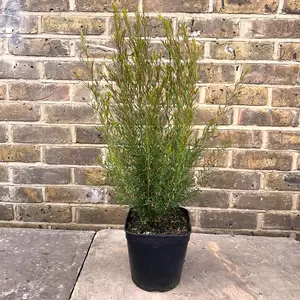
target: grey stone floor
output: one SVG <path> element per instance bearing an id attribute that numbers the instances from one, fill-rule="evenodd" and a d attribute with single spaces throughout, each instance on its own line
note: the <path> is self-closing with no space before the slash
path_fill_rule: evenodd
<path id="1" fill-rule="evenodd" d="M 7 300 L 112 300 L 184 300 L 300 300 L 300 243 L 291 239 L 279 238 L 193 234 L 190 241 L 180 285 L 172 291 L 165 293 L 150 293 L 140 290 L 131 282 L 125 236 L 123 230 L 103 230 L 97 233 L 94 239 L 94 232 L 37 230 L 29 229 L 0 229 L 0 300 Z"/>

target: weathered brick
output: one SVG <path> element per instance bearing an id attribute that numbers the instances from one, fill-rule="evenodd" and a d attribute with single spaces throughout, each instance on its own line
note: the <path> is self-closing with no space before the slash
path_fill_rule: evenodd
<path id="1" fill-rule="evenodd" d="M 289 0 L 285 1 L 284 11 L 287 13 L 294 14 L 300 14 L 300 4 L 299 0 Z"/>
<path id="2" fill-rule="evenodd" d="M 89 89 L 82 83 L 79 83 L 74 86 L 74 92 L 73 101 L 78 102 L 89 102 L 91 99 L 91 93 Z"/>
<path id="3" fill-rule="evenodd" d="M 49 164 L 54 164 L 77 165 L 95 165 L 97 158 L 101 153 L 101 149 L 93 147 L 94 148 L 66 148 L 46 147 L 45 152 L 45 161 Z"/>
<path id="4" fill-rule="evenodd" d="M 14 82 L 9 85 L 9 99 L 12 100 L 40 101 L 65 101 L 69 100 L 69 86 L 65 84 L 44 84 L 24 82 Z"/>
<path id="5" fill-rule="evenodd" d="M 186 203 L 185 204 L 186 206 L 197 207 L 207 207 L 224 208 L 228 208 L 229 204 L 229 193 L 222 191 L 213 191 L 203 190 L 205 191 L 200 191 L 198 194 L 193 197 Z"/>
<path id="6" fill-rule="evenodd" d="M 0 125 L 0 143 L 3 143 L 7 141 L 7 131 L 6 126 L 2 125 Z"/>
<path id="7" fill-rule="evenodd" d="M 59 203 L 104 203 L 105 199 L 104 198 L 105 194 L 103 188 L 81 187 L 46 187 L 46 202 Z"/>
<path id="8" fill-rule="evenodd" d="M 0 61 L 0 79 L 39 79 L 39 74 L 37 66 L 37 63 L 33 61 L 7 61 L 9 60 L 3 61 L 4 60 Z"/>
<path id="9" fill-rule="evenodd" d="M 299 214 L 295 216 L 294 225 L 293 224 L 293 229 L 298 230 L 300 230 L 300 215 Z"/>
<path id="10" fill-rule="evenodd" d="M 195 111 L 195 115 L 194 119 L 195 125 L 204 125 L 209 124 L 210 120 L 215 119 L 217 115 L 218 107 L 214 108 L 208 108 L 198 107 Z M 227 125 L 232 124 L 233 110 L 229 109 L 225 114 L 220 117 L 217 123 L 220 125 Z"/>
<path id="11" fill-rule="evenodd" d="M 284 229 L 288 230 L 292 229 L 292 218 L 291 214 L 287 214 L 271 213 L 266 213 L 263 218 L 263 223 L 262 228 L 265 229 Z"/>
<path id="12" fill-rule="evenodd" d="M 5 100 L 6 98 L 6 85 L 4 84 L 0 84 L 0 100 Z"/>
<path id="13" fill-rule="evenodd" d="M 212 58 L 217 59 L 227 59 L 248 60 L 268 60 L 273 58 L 274 47 L 273 43 L 267 42 L 211 42 L 210 47 L 210 54 Z M 227 50 L 227 47 L 233 49 L 233 51 Z"/>
<path id="14" fill-rule="evenodd" d="M 70 206 L 58 206 L 31 204 L 23 205 L 17 205 L 17 217 L 16 217 L 18 221 L 33 222 L 43 222 L 64 223 L 68 223 L 72 221 L 71 208 Z"/>
<path id="15" fill-rule="evenodd" d="M 268 90 L 266 87 L 244 86 L 242 88 L 238 93 L 238 96 L 235 98 L 232 97 L 233 86 L 217 85 L 211 85 L 206 88 L 205 101 L 206 103 L 217 104 L 225 104 L 246 105 L 257 106 L 266 105 L 268 100 Z"/>
<path id="16" fill-rule="evenodd" d="M 257 193 L 252 193 L 246 192 L 248 193 L 233 193 L 233 208 L 244 209 L 267 210 L 290 210 L 292 207 L 292 195 L 285 193 L 267 193 L 263 192 Z"/>
<path id="17" fill-rule="evenodd" d="M 0 166 L 0 182 L 4 182 L 8 181 L 8 171 L 6 167 L 2 166 Z M 1 159 L 0 157 L 0 161 L 4 161 Z M 0 147 L 0 151 L 1 153 L 1 149 Z"/>
<path id="18" fill-rule="evenodd" d="M 105 18 L 97 17 L 73 16 L 43 16 L 42 19 L 42 29 L 44 33 L 65 34 L 70 34 L 77 35 L 81 33 L 81 32 L 86 35 L 100 35 L 104 33 L 105 29 Z"/>
<path id="19" fill-rule="evenodd" d="M 200 64 L 199 78 L 199 82 L 204 83 L 233 83 L 235 79 L 235 66 L 231 65 L 204 64 Z"/>
<path id="20" fill-rule="evenodd" d="M 23 4 L 23 10 L 25 11 L 38 12 L 49 12 L 47 11 L 53 12 L 68 11 L 69 9 L 69 1 L 67 0 L 22 0 Z"/>
<path id="21" fill-rule="evenodd" d="M 114 54 L 114 51 L 109 49 L 114 49 L 115 47 L 111 40 L 98 40 L 100 39 L 94 40 L 88 39 L 86 42 L 87 49 L 89 58 L 112 58 Z M 86 54 L 83 49 L 81 41 L 77 41 L 75 44 L 75 50 L 76 56 L 81 57 L 86 57 Z M 103 49 L 105 48 L 100 48 L 100 46 L 103 46 L 107 48 Z"/>
<path id="22" fill-rule="evenodd" d="M 212 17 L 208 18 L 192 18 L 188 20 L 184 19 L 185 20 L 179 20 L 179 22 L 184 24 L 191 29 L 191 32 L 199 32 L 199 37 L 210 38 L 230 38 L 239 36 L 239 22 L 235 20 L 226 17 Z"/>
<path id="23" fill-rule="evenodd" d="M 268 134 L 268 149 L 281 150 L 286 150 L 284 149 L 291 150 L 300 150 L 300 132 L 279 131 L 270 131 Z"/>
<path id="24" fill-rule="evenodd" d="M 212 138 L 210 144 L 208 144 L 212 147 L 218 147 L 225 141 L 230 140 L 230 146 L 233 148 L 261 148 L 262 142 L 262 133 L 261 131 L 249 130 L 218 130 L 215 137 Z"/>
<path id="25" fill-rule="evenodd" d="M 76 143 L 87 144 L 105 144 L 102 133 L 95 127 L 89 127 L 85 126 L 83 127 L 77 127 L 75 128 L 76 132 Z"/>
<path id="26" fill-rule="evenodd" d="M 256 18 L 252 20 L 247 20 L 243 21 L 241 25 L 244 30 L 240 30 L 244 33 L 241 37 L 245 38 L 298 38 L 300 34 L 300 18 L 290 19 L 266 19 Z"/>
<path id="27" fill-rule="evenodd" d="M 207 149 L 209 150 L 203 152 L 203 155 L 199 160 L 196 165 L 198 168 L 198 166 L 203 167 L 203 166 L 218 167 L 227 167 L 228 161 L 228 153 L 227 151 L 223 151 L 220 149 L 214 150 L 216 149 Z"/>
<path id="28" fill-rule="evenodd" d="M 76 184 L 85 185 L 94 185 L 92 186 L 101 185 L 107 185 L 108 183 L 107 172 L 105 169 L 101 168 L 76 168 L 75 171 L 75 182 Z"/>
<path id="29" fill-rule="evenodd" d="M 18 39 L 10 40 L 8 46 L 10 54 L 14 55 L 25 56 L 51 56 L 55 57 L 64 56 L 70 56 L 70 42 L 66 40 L 50 39 L 46 38 L 40 39 L 42 38 L 26 38 L 18 37 Z"/>
<path id="30" fill-rule="evenodd" d="M 233 168 L 242 169 L 247 169 L 270 170 L 282 170 L 282 171 L 291 169 L 293 159 L 291 154 L 279 152 L 269 151 L 234 151 L 233 154 L 232 164 Z"/>
<path id="31" fill-rule="evenodd" d="M 11 104 L 5 103 L 1 103 L 0 108 L 0 120 L 3 121 L 38 121 L 40 118 L 40 107 L 36 105 L 25 103 L 21 104 L 15 103 Z"/>
<path id="32" fill-rule="evenodd" d="M 202 228 L 219 228 L 240 229 L 256 229 L 256 214 L 252 213 L 236 211 L 202 211 L 200 217 L 200 224 Z"/>
<path id="33" fill-rule="evenodd" d="M 0 204 L 0 220 L 8 221 L 13 220 L 13 207 L 12 205 L 4 204 Z"/>
<path id="34" fill-rule="evenodd" d="M 0 186 L 0 202 L 10 202 L 11 200 L 9 192 L 9 187 L 7 186 Z"/>
<path id="35" fill-rule="evenodd" d="M 36 16 L 26 16 L 18 14 L 18 16 L 17 16 L 9 11 L 7 12 L 9 13 L 2 13 L 0 16 L 0 33 L 13 34 L 11 33 L 18 34 L 33 34 L 38 32 L 38 17 Z"/>
<path id="36" fill-rule="evenodd" d="M 3 55 L 4 53 L 4 39 L 1 39 L 0 37 L 0 55 Z"/>
<path id="37" fill-rule="evenodd" d="M 69 168 L 57 168 L 35 167 L 13 167 L 13 182 L 20 184 L 67 184 L 71 182 L 71 176 Z"/>
<path id="38" fill-rule="evenodd" d="M 28 187 L 13 187 L 12 192 L 12 196 L 11 200 L 12 202 L 23 203 L 38 203 L 43 202 L 43 199 L 42 188 Z"/>
<path id="39" fill-rule="evenodd" d="M 76 219 L 78 223 L 95 224 L 124 224 L 128 211 L 128 209 L 122 206 L 118 206 L 110 207 L 102 206 L 104 207 L 98 206 L 100 207 L 82 207 L 76 208 Z"/>
<path id="40" fill-rule="evenodd" d="M 45 105 L 44 110 L 44 116 L 45 122 L 49 123 L 53 123 L 84 124 L 94 124 L 98 122 L 98 117 L 96 113 L 90 106 L 86 105 L 75 105 L 60 104 L 58 105 Z"/>
<path id="41" fill-rule="evenodd" d="M 279 56 L 280 60 L 281 60 L 300 61 L 300 43 L 281 43 L 280 46 L 279 51 L 280 49 Z"/>
<path id="42" fill-rule="evenodd" d="M 242 13 L 244 14 L 249 13 L 253 14 L 258 13 L 256 14 L 267 13 L 275 13 L 277 9 L 277 1 L 275 0 L 267 0 L 263 1 L 251 0 L 217 0 L 216 9 L 218 12 L 231 13 Z"/>
<path id="43" fill-rule="evenodd" d="M 263 64 L 253 64 L 245 66 L 248 70 L 248 71 L 244 78 L 244 83 L 257 84 L 269 84 L 288 85 L 295 84 L 300 80 L 298 79 L 300 72 L 300 67 L 297 65 L 285 65 Z M 300 22 L 299 25 L 300 28 Z"/>
<path id="44" fill-rule="evenodd" d="M 300 88 L 295 87 L 297 88 L 274 88 L 272 98 L 273 96 L 272 104 L 273 106 L 284 107 L 295 107 L 300 108 Z"/>
<path id="45" fill-rule="evenodd" d="M 40 148 L 36 146 L 15 146 L 9 145 L 11 146 L 0 146 L 0 161 L 5 162 L 36 162 L 40 161 Z"/>
<path id="46" fill-rule="evenodd" d="M 184 3 L 180 0 L 173 0 L 171 6 L 169 1 L 165 0 L 155 0 L 151 1 L 144 1 L 144 8 L 146 12 L 172 12 L 174 13 L 179 12 L 192 13 L 207 12 L 209 7 L 209 0 L 186 0 Z M 111 12 L 112 8 L 111 1 L 107 0 L 76 0 L 76 11 L 84 11 L 107 12 Z M 137 4 L 136 0 L 118 0 L 120 7 L 126 7 L 127 11 L 133 12 L 136 10 Z"/>
<path id="47" fill-rule="evenodd" d="M 70 128 L 54 126 L 43 126 L 21 125 L 17 125 L 12 127 L 12 134 L 14 142 L 27 143 L 36 143 L 40 144 L 44 143 L 49 144 L 58 144 L 71 143 L 72 141 L 71 135 Z"/>
<path id="48" fill-rule="evenodd" d="M 88 75 L 87 70 L 83 63 L 81 62 L 76 61 L 71 62 L 51 61 L 44 62 L 45 74 L 46 79 L 63 80 L 78 80 L 78 76 L 81 80 L 88 80 L 87 73 Z"/>
<path id="49" fill-rule="evenodd" d="M 283 172 L 279 173 L 271 173 L 265 174 L 265 181 L 266 187 L 268 190 L 289 191 L 300 191 L 300 174 L 299 172 L 281 173 Z"/>
<path id="50" fill-rule="evenodd" d="M 229 171 L 214 170 L 206 176 L 203 182 L 203 186 L 206 187 L 226 189 L 236 189 L 251 190 L 255 190 L 259 189 L 260 185 L 260 174 L 255 172 Z"/>
<path id="51" fill-rule="evenodd" d="M 271 126 L 275 126 L 286 127 L 288 126 L 297 127 L 299 123 L 299 112 L 295 110 L 270 109 L 264 110 L 240 109 L 239 111 L 238 124 L 243 125 Z"/>

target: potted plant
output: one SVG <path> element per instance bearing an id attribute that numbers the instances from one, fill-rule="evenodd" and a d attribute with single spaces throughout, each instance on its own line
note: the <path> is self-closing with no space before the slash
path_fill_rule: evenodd
<path id="1" fill-rule="evenodd" d="M 82 42 L 89 81 L 84 82 L 93 94 L 93 106 L 99 114 L 101 124 L 100 129 L 107 146 L 105 165 L 119 202 L 130 207 L 125 226 L 132 278 L 136 285 L 147 291 L 167 291 L 177 286 L 180 281 L 181 274 L 191 230 L 189 212 L 181 205 L 195 194 L 197 181 L 193 169 L 208 147 L 210 138 L 215 134 L 218 120 L 227 110 L 226 106 L 220 107 L 215 118 L 210 121 L 200 134 L 195 134 L 194 127 L 195 107 L 197 103 L 198 89 L 200 47 L 195 40 L 190 38 L 189 30 L 183 25 L 175 33 L 171 19 L 158 17 L 160 24 L 163 28 L 165 37 L 159 45 L 151 43 L 149 19 L 143 12 L 137 11 L 134 18 L 128 17 L 126 10 L 120 11 L 114 6 L 114 55 L 111 62 L 100 66 L 93 59 L 89 58 L 87 43 L 82 35 Z M 238 89 L 236 84 L 232 94 L 234 98 Z"/>

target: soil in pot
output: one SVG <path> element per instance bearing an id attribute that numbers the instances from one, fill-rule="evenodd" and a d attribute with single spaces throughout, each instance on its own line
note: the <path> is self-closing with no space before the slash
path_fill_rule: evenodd
<path id="1" fill-rule="evenodd" d="M 187 210 L 180 208 L 178 213 L 173 217 L 169 218 L 157 226 L 157 224 L 151 224 L 144 228 L 140 224 L 138 216 L 131 209 L 128 215 L 125 227 L 129 256 L 132 280 L 139 287 L 147 291 L 157 291 L 162 292 L 170 290 L 174 288 L 179 284 L 189 239 L 191 232 L 190 220 Z"/>

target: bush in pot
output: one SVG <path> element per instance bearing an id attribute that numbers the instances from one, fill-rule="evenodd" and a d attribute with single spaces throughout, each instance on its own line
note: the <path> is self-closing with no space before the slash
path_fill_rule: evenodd
<path id="1" fill-rule="evenodd" d="M 113 40 L 115 49 L 112 61 L 100 66 L 89 57 L 87 43 L 82 35 L 83 49 L 86 57 L 83 61 L 87 68 L 89 81 L 84 82 L 93 94 L 93 106 L 99 114 L 101 124 L 100 128 L 107 145 L 105 164 L 109 178 L 115 190 L 119 203 L 129 205 L 130 209 L 125 226 L 132 276 L 133 281 L 141 288 L 150 291 L 166 291 L 172 289 L 179 283 L 183 264 L 191 231 L 190 219 L 187 210 L 180 206 L 195 194 L 197 181 L 193 169 L 208 147 L 210 138 L 215 134 L 218 121 L 228 110 L 228 106 L 220 106 L 215 118 L 210 121 L 200 134 L 196 134 L 193 126 L 198 94 L 198 88 L 200 47 L 195 40 L 191 39 L 187 28 L 183 25 L 175 33 L 171 19 L 157 18 L 163 28 L 165 38 L 158 44 L 151 44 L 149 18 L 142 12 L 137 12 L 134 19 L 128 17 L 126 10 L 120 12 L 114 6 L 114 31 Z M 230 96 L 230 101 L 236 97 L 240 89 L 237 82 Z"/>

